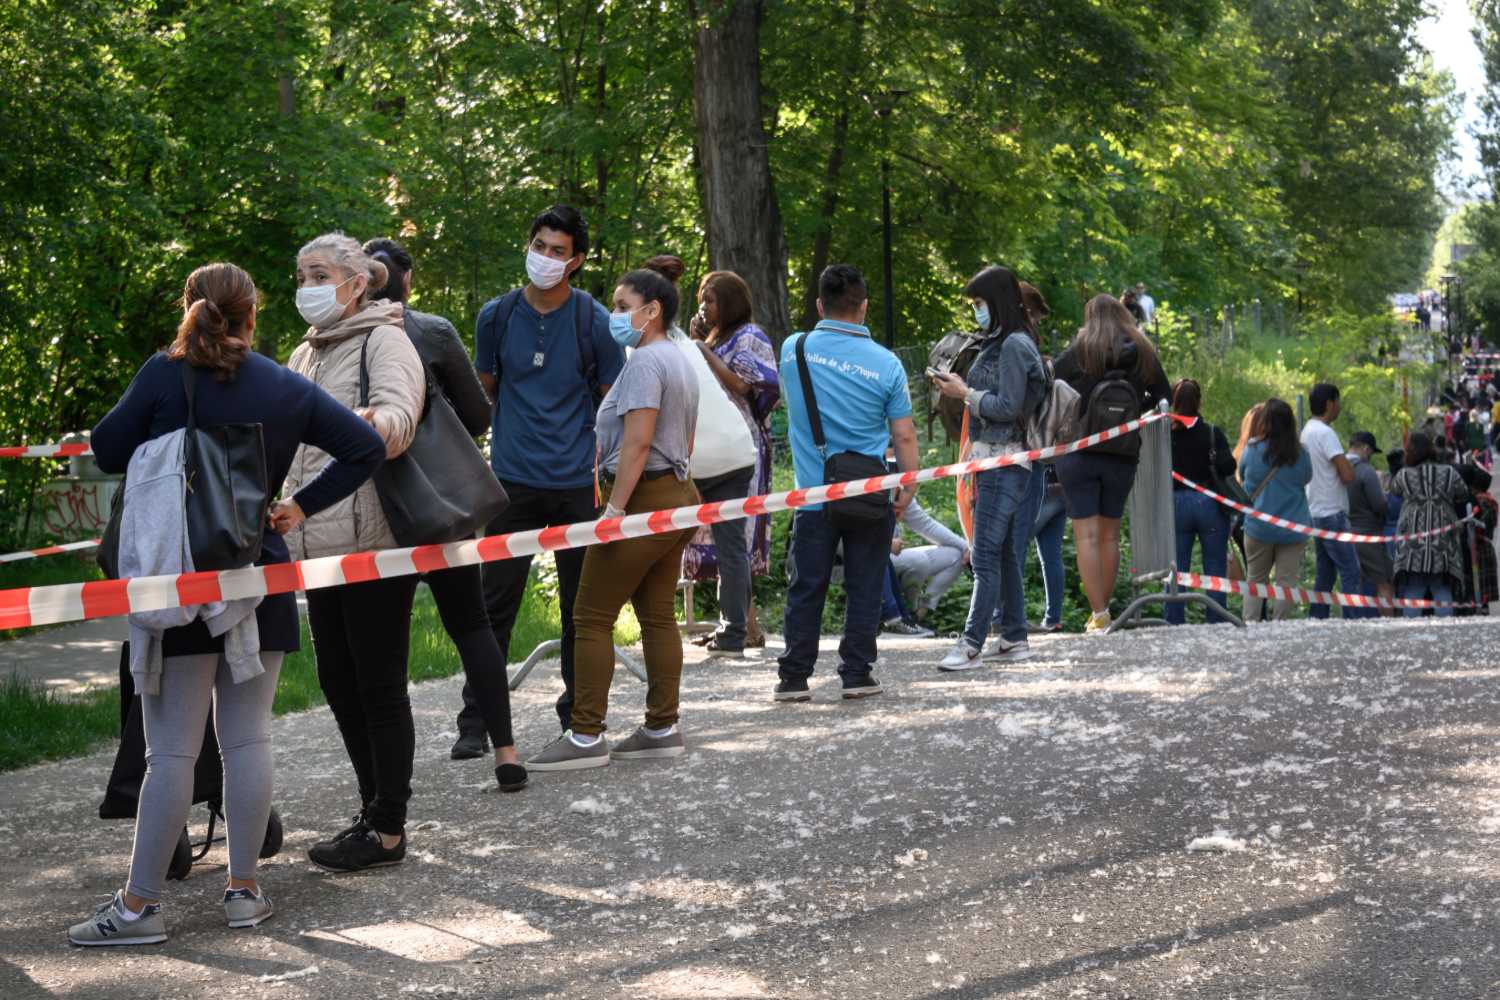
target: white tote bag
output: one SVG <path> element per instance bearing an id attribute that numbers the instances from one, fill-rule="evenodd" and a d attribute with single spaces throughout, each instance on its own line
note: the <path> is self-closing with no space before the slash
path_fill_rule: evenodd
<path id="1" fill-rule="evenodd" d="M 733 403 L 696 344 L 684 336 L 672 336 L 672 342 L 685 356 L 697 376 L 699 385 L 699 407 L 694 446 L 690 466 L 691 477 L 696 480 L 706 480 L 754 465 L 757 455 L 750 429 L 741 412 Z"/>

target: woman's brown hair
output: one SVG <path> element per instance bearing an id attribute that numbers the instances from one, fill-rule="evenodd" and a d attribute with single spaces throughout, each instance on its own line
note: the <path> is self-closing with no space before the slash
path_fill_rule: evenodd
<path id="1" fill-rule="evenodd" d="M 1073 345 L 1080 366 L 1089 377 L 1097 380 L 1117 368 L 1121 342 L 1127 338 L 1136 347 L 1137 357 L 1134 371 L 1128 374 L 1138 375 L 1142 381 L 1150 382 L 1161 373 L 1160 361 L 1154 347 L 1137 326 L 1132 316 L 1121 302 L 1109 294 L 1100 294 L 1089 300 L 1085 308 L 1085 322 Z"/>
<path id="2" fill-rule="evenodd" d="M 1195 418 L 1200 416 L 1201 406 L 1201 387 L 1195 380 L 1188 378 L 1180 379 L 1172 388 L 1171 399 L 1172 412 L 1183 417 Z M 1174 421 L 1172 429 L 1177 430 L 1182 425 Z"/>
<path id="3" fill-rule="evenodd" d="M 666 278 L 675 286 L 686 271 L 685 263 L 678 256 L 667 254 L 661 254 L 650 258 L 641 265 L 642 268 L 654 271 Z"/>
<path id="4" fill-rule="evenodd" d="M 751 291 L 745 280 L 733 271 L 713 271 L 704 276 L 700 283 L 699 290 L 700 300 L 705 289 L 711 289 L 715 295 L 718 317 L 719 337 L 727 336 L 752 321 L 753 305 Z"/>
<path id="5" fill-rule="evenodd" d="M 251 350 L 247 329 L 252 322 L 258 300 L 257 292 L 249 273 L 230 263 L 212 263 L 195 269 L 186 280 L 181 301 L 184 312 L 174 341 L 167 352 L 169 358 L 211 370 L 219 382 L 231 381 Z"/>

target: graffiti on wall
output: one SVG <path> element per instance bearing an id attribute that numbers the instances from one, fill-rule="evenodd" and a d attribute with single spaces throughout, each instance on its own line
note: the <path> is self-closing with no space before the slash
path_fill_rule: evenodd
<path id="1" fill-rule="evenodd" d="M 69 477 L 50 481 L 43 486 L 39 496 L 39 507 L 44 531 L 51 537 L 67 541 L 94 538 L 102 532 L 109 519 L 111 501 L 120 481 L 116 479 L 86 479 Z"/>

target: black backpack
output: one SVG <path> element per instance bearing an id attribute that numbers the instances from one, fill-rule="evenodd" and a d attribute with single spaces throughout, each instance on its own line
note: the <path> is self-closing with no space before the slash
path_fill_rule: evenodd
<path id="1" fill-rule="evenodd" d="M 575 328 L 581 371 L 588 384 L 596 407 L 602 398 L 597 362 L 592 335 L 593 298 L 587 293 L 575 288 L 572 292 L 575 314 Z M 501 296 L 491 300 L 482 307 L 476 324 L 478 328 L 489 327 L 495 348 L 497 366 L 495 377 L 498 383 L 501 378 L 500 363 L 503 339 L 508 330 L 509 320 L 523 292 L 519 289 L 514 289 Z"/>
<path id="2" fill-rule="evenodd" d="M 1141 394 L 1128 379 L 1127 373 L 1121 370 L 1112 370 L 1093 386 L 1088 395 L 1081 430 L 1083 436 L 1095 434 L 1137 419 L 1142 415 Z M 1111 454 L 1132 457 L 1138 456 L 1141 444 L 1139 432 L 1133 432 L 1093 446 L 1088 451 L 1097 454 Z"/>

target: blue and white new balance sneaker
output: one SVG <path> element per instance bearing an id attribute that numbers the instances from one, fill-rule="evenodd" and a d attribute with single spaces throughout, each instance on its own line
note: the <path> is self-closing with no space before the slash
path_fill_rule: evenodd
<path id="1" fill-rule="evenodd" d="M 144 945 L 166 942 L 167 936 L 160 904 L 148 904 L 138 916 L 128 919 L 121 892 L 117 891 L 110 900 L 99 907 L 91 918 L 71 927 L 68 936 L 71 944 L 84 947 Z"/>

